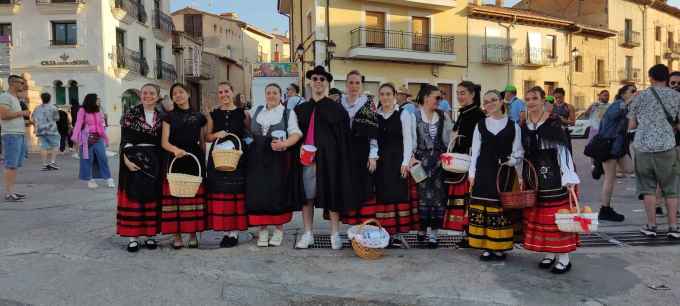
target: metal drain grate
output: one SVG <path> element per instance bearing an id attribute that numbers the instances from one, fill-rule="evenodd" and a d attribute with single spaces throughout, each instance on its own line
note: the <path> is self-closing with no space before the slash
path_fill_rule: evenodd
<path id="1" fill-rule="evenodd" d="M 462 240 L 463 236 L 461 235 L 438 235 L 439 244 L 439 248 L 456 248 L 456 243 Z M 315 242 L 310 248 L 315 249 L 331 249 L 330 238 L 330 234 L 314 234 Z M 408 248 L 416 248 L 425 247 L 426 243 L 417 241 L 417 234 L 402 234 L 401 236 L 408 246 Z M 351 248 L 351 243 L 348 239 L 346 234 L 340 234 L 344 248 Z M 297 231 L 296 236 L 296 241 L 302 233 Z"/>
<path id="2" fill-rule="evenodd" d="M 680 240 L 674 240 L 668 239 L 665 233 L 661 233 L 655 238 L 649 238 L 643 235 L 637 231 L 629 231 L 625 232 L 620 232 L 606 233 L 610 238 L 615 240 L 627 245 L 634 246 L 661 246 L 680 245 Z"/>

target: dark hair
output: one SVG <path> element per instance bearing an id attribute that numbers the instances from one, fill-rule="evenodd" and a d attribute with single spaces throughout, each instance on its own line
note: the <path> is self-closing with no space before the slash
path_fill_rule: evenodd
<path id="1" fill-rule="evenodd" d="M 546 95 L 544 89 L 539 86 L 535 86 L 533 87 L 527 91 L 527 94 L 531 92 L 538 94 L 541 99 L 545 99 Z"/>
<path id="2" fill-rule="evenodd" d="M 292 87 L 295 92 L 298 93 L 300 92 L 300 89 L 298 85 L 293 83 L 292 84 L 291 82 L 290 87 Z"/>
<path id="3" fill-rule="evenodd" d="M 96 113 L 100 111 L 100 108 L 98 104 L 97 106 L 97 101 L 98 97 L 97 94 L 91 93 L 86 95 L 83 102 L 83 106 L 82 106 L 87 113 Z"/>
<path id="4" fill-rule="evenodd" d="M 459 82 L 458 87 L 462 87 L 464 88 L 470 93 L 474 94 L 473 100 L 473 104 L 479 106 L 481 105 L 481 86 L 473 83 L 474 82 L 468 81 L 464 81 L 460 83 Z"/>
<path id="5" fill-rule="evenodd" d="M 146 83 L 140 88 L 142 89 L 146 87 L 150 87 L 154 88 L 156 92 L 160 99 L 161 91 L 160 85 L 159 87 L 158 85 L 151 83 Z"/>
<path id="6" fill-rule="evenodd" d="M 667 66 L 662 64 L 658 64 L 651 67 L 648 72 L 650 78 L 655 81 L 660 82 L 667 82 L 669 78 L 669 70 Z"/>
<path id="7" fill-rule="evenodd" d="M 424 99 L 428 96 L 433 92 L 441 90 L 437 87 L 430 84 L 423 84 L 417 96 L 416 101 L 417 103 L 421 105 L 424 103 Z"/>
<path id="8" fill-rule="evenodd" d="M 342 96 L 342 91 L 337 88 L 331 88 L 329 91 L 329 95 L 338 94 L 336 95 Z"/>
<path id="9" fill-rule="evenodd" d="M 604 93 L 609 93 L 609 91 L 605 89 L 605 90 L 600 91 L 598 95 L 602 95 Z"/>
<path id="10" fill-rule="evenodd" d="M 25 80 L 22 76 L 16 75 L 10 75 L 8 78 L 8 83 L 10 83 L 14 81 L 16 79 Z"/>
<path id="11" fill-rule="evenodd" d="M 42 103 L 45 104 L 49 103 L 51 99 L 51 95 L 48 93 L 42 93 L 40 97 L 41 97 Z"/>
<path id="12" fill-rule="evenodd" d="M 278 89 L 280 95 L 282 94 L 282 90 L 280 86 L 278 84 L 274 83 L 270 83 L 265 86 L 265 92 L 268 88 L 273 87 L 277 89 Z"/>
<path id="13" fill-rule="evenodd" d="M 557 94 L 566 95 L 566 93 L 564 89 L 560 87 L 559 87 L 555 89 L 554 88 L 553 95 Z"/>
<path id="14" fill-rule="evenodd" d="M 484 96 L 489 95 L 494 95 L 498 98 L 501 103 L 500 111 L 504 114 L 506 113 L 506 109 L 504 101 L 503 103 L 503 98 L 501 95 L 502 93 L 497 90 L 493 89 L 488 91 L 484 94 Z"/>
<path id="15" fill-rule="evenodd" d="M 170 98 L 172 99 L 174 91 L 176 88 L 180 88 L 184 90 L 185 92 L 189 93 L 188 88 L 187 90 L 186 86 L 181 83 L 176 83 L 172 85 L 170 89 Z"/>
<path id="16" fill-rule="evenodd" d="M 630 89 L 628 88 L 635 88 L 635 85 L 629 84 L 622 86 L 618 91 L 615 97 L 615 100 L 623 99 L 623 95 Z"/>
<path id="17" fill-rule="evenodd" d="M 680 71 L 672 71 L 674 72 L 670 73 L 669 78 L 670 80 L 670 77 L 676 76 L 680 76 Z"/>
<path id="18" fill-rule="evenodd" d="M 244 108 L 246 103 L 247 102 L 243 101 L 244 95 L 240 93 L 236 95 L 234 101 L 234 105 L 239 108 Z"/>
<path id="19" fill-rule="evenodd" d="M 218 87 L 221 86 L 228 86 L 232 92 L 233 90 L 234 92 L 233 86 L 230 82 L 226 81 L 224 81 L 219 83 L 218 82 Z"/>
<path id="20" fill-rule="evenodd" d="M 396 90 L 395 86 L 391 83 L 383 83 L 379 88 L 378 92 L 379 91 L 386 87 L 390 88 L 394 95 L 395 94 L 396 96 Z"/>
<path id="21" fill-rule="evenodd" d="M 352 70 L 346 75 L 346 79 L 349 79 L 350 76 L 355 75 L 360 77 L 362 83 L 366 82 L 365 81 L 365 77 L 361 74 L 361 72 L 357 70 Z"/>

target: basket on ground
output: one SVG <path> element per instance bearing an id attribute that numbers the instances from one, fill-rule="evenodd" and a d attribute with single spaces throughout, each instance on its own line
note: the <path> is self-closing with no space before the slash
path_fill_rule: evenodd
<path id="1" fill-rule="evenodd" d="M 198 166 L 198 176 L 172 172 L 175 161 L 179 158 L 175 157 L 170 164 L 167 176 L 168 183 L 171 196 L 183 198 L 188 198 L 195 197 L 199 189 L 203 179 L 201 175 L 202 171 L 201 165 L 199 159 L 194 155 L 187 152 L 187 155 L 193 158 L 196 162 Z"/>
<path id="2" fill-rule="evenodd" d="M 442 163 L 442 168 L 446 171 L 454 173 L 468 173 L 471 162 L 471 155 L 467 154 L 457 153 L 452 152 L 454 140 L 461 136 L 457 136 L 456 138 L 452 139 L 449 143 L 446 153 L 441 154 L 440 158 Z"/>
<path id="3" fill-rule="evenodd" d="M 506 209 L 522 209 L 532 207 L 536 205 L 538 190 L 538 177 L 535 168 L 531 162 L 525 159 L 523 161 L 528 167 L 530 177 L 520 186 L 520 190 L 516 191 L 501 191 L 500 184 L 501 170 L 503 169 L 503 165 L 500 166 L 497 175 L 496 186 L 502 206 Z M 533 188 L 527 189 L 528 183 L 533 183 Z M 508 170 L 512 172 L 512 169 Z"/>
<path id="4" fill-rule="evenodd" d="M 212 153 L 213 160 L 216 170 L 223 171 L 227 172 L 236 170 L 240 159 L 243 154 L 241 141 L 237 135 L 230 133 L 228 133 L 225 137 L 219 140 L 225 139 L 231 135 L 238 143 L 238 147 L 235 146 L 233 149 L 222 149 L 215 147 L 213 148 Z"/>
<path id="5" fill-rule="evenodd" d="M 576 233 L 590 233 L 598 230 L 598 213 L 586 213 L 582 212 L 578 199 L 573 189 L 569 188 L 569 198 L 570 208 L 576 208 L 576 213 L 555 213 L 555 222 L 561 232 Z"/>
<path id="6" fill-rule="evenodd" d="M 369 219 L 359 225 L 353 226 L 348 229 L 348 237 L 351 241 L 352 247 L 356 255 L 364 259 L 372 260 L 380 258 L 384 255 L 382 249 L 388 246 L 390 238 L 389 234 L 382 226 L 378 220 L 374 219 Z"/>

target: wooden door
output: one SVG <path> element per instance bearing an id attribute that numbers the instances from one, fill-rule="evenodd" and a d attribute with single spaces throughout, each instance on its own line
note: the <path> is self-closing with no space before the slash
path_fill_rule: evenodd
<path id="1" fill-rule="evenodd" d="M 413 39 L 413 49 L 417 51 L 429 51 L 429 43 L 430 27 L 430 23 L 429 18 L 417 17 L 413 17 L 412 21 Z"/>
<path id="2" fill-rule="evenodd" d="M 370 12 L 366 11 L 366 41 L 368 47 L 385 48 L 385 13 L 381 12 Z"/>

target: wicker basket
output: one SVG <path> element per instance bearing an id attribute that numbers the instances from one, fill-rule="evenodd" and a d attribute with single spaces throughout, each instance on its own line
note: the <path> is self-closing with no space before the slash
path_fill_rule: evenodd
<path id="1" fill-rule="evenodd" d="M 213 148 L 212 153 L 213 160 L 216 170 L 228 172 L 234 171 L 238 168 L 239 161 L 243 153 L 242 149 L 242 145 L 241 141 L 237 135 L 229 133 L 222 139 L 225 139 L 230 136 L 236 139 L 238 143 L 238 149 L 227 149 L 229 150 Z"/>
<path id="2" fill-rule="evenodd" d="M 172 169 L 177 157 L 173 159 L 170 165 L 167 176 L 168 183 L 171 196 L 182 198 L 188 198 L 195 197 L 198 191 L 203 179 L 201 175 L 202 171 L 201 165 L 199 159 L 193 154 L 187 152 L 187 155 L 192 157 L 196 162 L 198 166 L 198 176 L 179 173 L 172 173 Z"/>
<path id="3" fill-rule="evenodd" d="M 441 155 L 442 167 L 445 171 L 455 173 L 468 173 L 472 158 L 470 154 L 454 153 L 452 152 L 454 140 L 452 139 L 449 143 L 447 148 L 447 152 Z M 458 136 L 454 139 L 456 139 L 463 136 Z"/>
<path id="4" fill-rule="evenodd" d="M 598 213 L 582 213 L 578 199 L 575 192 L 572 188 L 569 188 L 569 198 L 570 208 L 576 208 L 576 213 L 555 213 L 555 222 L 561 232 L 574 233 L 590 233 L 598 230 Z"/>
<path id="5" fill-rule="evenodd" d="M 529 166 L 530 174 L 533 176 L 534 188 L 527 190 L 524 185 L 519 191 L 502 192 L 500 186 L 500 178 L 503 165 L 500 166 L 497 175 L 496 185 L 502 206 L 506 209 L 522 209 L 535 206 L 537 201 L 538 187 L 538 177 L 535 168 L 531 162 L 525 159 L 522 161 Z"/>
<path id="6" fill-rule="evenodd" d="M 352 239 L 351 242 L 352 247 L 356 255 L 364 259 L 371 260 L 379 259 L 384 256 L 384 252 L 380 249 L 373 248 L 369 248 L 362 245 L 356 239 Z M 374 224 L 381 228 L 382 227 L 379 221 L 375 219 L 369 219 L 362 223 L 358 232 L 360 232 L 364 225 L 370 224 Z"/>

